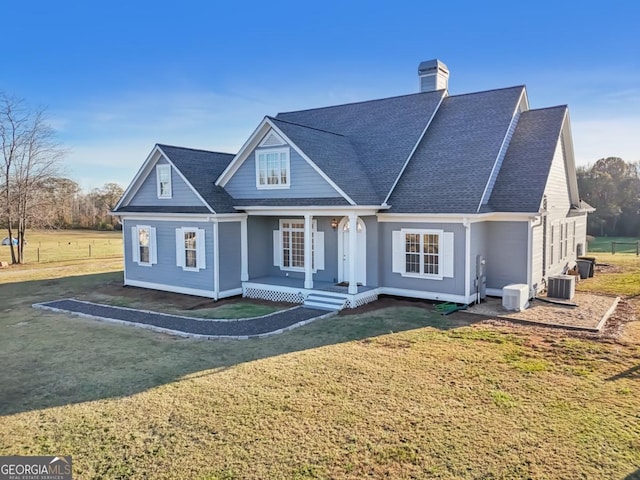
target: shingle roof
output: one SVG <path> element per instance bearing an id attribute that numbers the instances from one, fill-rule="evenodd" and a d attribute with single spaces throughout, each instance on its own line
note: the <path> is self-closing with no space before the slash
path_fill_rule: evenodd
<path id="1" fill-rule="evenodd" d="M 355 196 L 369 203 L 381 204 L 384 200 L 444 94 L 443 90 L 342 105 L 294 112 L 279 113 L 276 119 L 321 130 L 342 136 L 343 140 L 332 139 L 329 150 L 322 152 L 322 145 L 314 145 L 314 149 L 322 154 L 316 156 L 308 155 L 326 174 L 338 175 L 332 178 Z M 349 161 L 355 168 L 355 172 L 349 169 L 350 165 L 344 165 L 346 158 L 351 158 L 354 152 L 359 162 Z M 310 132 L 305 132 L 303 136 L 309 135 L 308 142 L 313 145 L 319 140 L 320 134 L 312 138 Z M 367 193 L 368 183 L 373 187 L 371 193 Z M 329 153 L 339 153 L 334 158 Z M 348 157 L 342 157 L 341 153 L 346 153 Z M 349 144 L 354 151 L 350 152 Z"/>
<path id="2" fill-rule="evenodd" d="M 379 204 L 380 202 L 365 170 L 349 138 L 342 135 L 269 117 L 272 122 L 298 147 L 357 204 Z"/>
<path id="3" fill-rule="evenodd" d="M 503 89 L 446 97 L 388 201 L 391 212 L 415 213 L 476 213 L 486 186 L 524 87 L 520 86 Z"/>
<path id="4" fill-rule="evenodd" d="M 542 201 L 554 154 L 560 135 L 567 108 L 566 105 L 542 109 L 530 110 L 522 113 L 506 154 L 489 202 L 489 206 L 493 211 L 510 212 L 538 212 Z"/>
<path id="5" fill-rule="evenodd" d="M 158 144 L 160 148 L 165 154 L 216 213 L 235 213 L 233 206 L 235 202 L 232 198 L 223 188 L 215 186 L 214 182 L 234 157 L 233 154 L 215 152 Z"/>

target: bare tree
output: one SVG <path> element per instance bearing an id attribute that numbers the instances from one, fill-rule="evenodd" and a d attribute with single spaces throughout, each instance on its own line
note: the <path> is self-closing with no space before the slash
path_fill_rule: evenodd
<path id="1" fill-rule="evenodd" d="M 46 120 L 45 109 L 31 110 L 24 100 L 0 94 L 0 138 L 2 153 L 1 193 L 5 203 L 3 215 L 10 241 L 12 263 L 24 263 L 25 231 L 44 200 L 43 191 L 52 178 L 56 176 L 65 151 L 55 139 L 55 133 Z M 17 253 L 13 244 L 14 228 L 18 239 Z"/>

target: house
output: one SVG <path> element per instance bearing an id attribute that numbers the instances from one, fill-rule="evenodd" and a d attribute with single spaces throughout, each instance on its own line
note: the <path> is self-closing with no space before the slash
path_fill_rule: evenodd
<path id="1" fill-rule="evenodd" d="M 247 297 L 323 305 L 329 308 L 354 307 L 377 299 L 380 294 L 469 303 L 488 294 L 500 296 L 506 284 L 527 284 L 531 297 L 545 288 L 547 278 L 573 266 L 578 255 L 586 253 L 586 216 L 592 209 L 579 198 L 568 109 L 565 105 L 531 110 L 524 85 L 452 96 L 447 90 L 449 71 L 444 63 L 434 60 L 419 64 L 419 92 L 395 97 L 285 113 L 265 117 L 235 155 L 156 144 L 112 213 L 122 218 L 125 249 L 125 284 L 218 299 L 241 294 Z"/>

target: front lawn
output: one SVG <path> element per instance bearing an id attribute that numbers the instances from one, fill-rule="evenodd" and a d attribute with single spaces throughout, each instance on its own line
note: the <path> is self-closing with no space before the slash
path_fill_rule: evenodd
<path id="1" fill-rule="evenodd" d="M 6 283 L 0 287 L 0 455 L 72 454 L 75 478 L 161 478 L 182 479 L 301 478 L 627 478 L 640 468 L 640 398 L 637 394 L 640 377 L 639 322 L 629 323 L 623 339 L 596 340 L 552 330 L 484 323 L 470 314 L 436 315 L 431 307 L 420 304 L 322 320 L 290 332 L 265 339 L 242 341 L 198 341 L 35 310 L 29 304 L 61 297 L 89 295 L 107 282 L 117 282 L 121 272 L 49 280 Z M 640 281 L 640 273 L 622 264 L 620 271 Z"/>

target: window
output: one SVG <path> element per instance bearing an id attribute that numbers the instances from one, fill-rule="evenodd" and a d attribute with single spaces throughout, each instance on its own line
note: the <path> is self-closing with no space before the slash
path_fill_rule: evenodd
<path id="1" fill-rule="evenodd" d="M 172 198 L 171 177 L 171 165 L 156 165 L 157 189 L 157 194 L 158 198 Z"/>
<path id="2" fill-rule="evenodd" d="M 156 230 L 154 227 L 146 226 L 133 226 L 131 231 L 132 261 L 141 266 L 151 266 L 157 263 Z"/>
<path id="3" fill-rule="evenodd" d="M 434 279 L 441 279 L 445 277 L 453 277 L 453 233 L 440 230 L 403 229 L 393 232 L 393 262 L 392 271 L 410 277 L 418 277 Z"/>
<path id="4" fill-rule="evenodd" d="M 176 265 L 186 271 L 198 271 L 206 268 L 205 241 L 205 230 L 197 228 L 184 227 L 176 229 Z"/>
<path id="5" fill-rule="evenodd" d="M 572 223 L 572 253 L 575 254 L 576 252 L 576 223 L 574 220 Z"/>
<path id="6" fill-rule="evenodd" d="M 563 243 L 563 247 L 564 253 L 563 258 L 566 258 L 568 255 L 568 227 L 570 226 L 566 222 L 563 226 L 564 230 Z"/>
<path id="7" fill-rule="evenodd" d="M 422 275 L 439 275 L 440 235 L 435 233 L 405 233 L 405 273 L 410 273 Z"/>
<path id="8" fill-rule="evenodd" d="M 552 265 L 554 264 L 554 234 L 555 226 L 551 224 L 550 235 L 550 240 L 549 244 L 550 248 L 550 260 L 549 264 Z"/>
<path id="9" fill-rule="evenodd" d="M 273 242 L 274 240 L 274 266 L 279 266 L 281 270 L 298 271 L 304 271 L 305 267 L 304 234 L 304 220 L 300 219 L 289 220 L 283 218 L 280 222 L 280 229 L 274 231 Z M 314 273 L 318 270 L 324 270 L 324 232 L 317 232 L 317 220 L 312 220 L 312 270 Z"/>
<path id="10" fill-rule="evenodd" d="M 279 148 L 275 149 L 266 149 L 256 150 L 256 184 L 258 189 L 281 188 L 289 188 L 290 184 L 290 171 L 289 148 Z"/>

